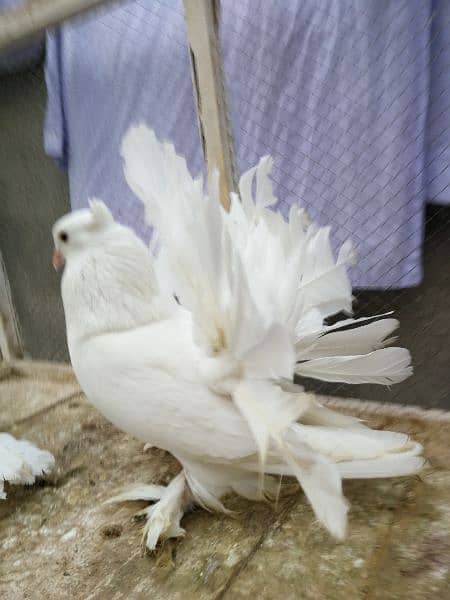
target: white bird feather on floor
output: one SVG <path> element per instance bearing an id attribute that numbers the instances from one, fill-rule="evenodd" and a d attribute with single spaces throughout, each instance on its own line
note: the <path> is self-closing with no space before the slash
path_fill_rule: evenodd
<path id="1" fill-rule="evenodd" d="M 271 159 L 267 156 L 240 178 L 239 198 L 233 194 L 228 214 L 219 204 L 217 178 L 206 196 L 201 179 L 193 180 L 185 163 L 170 144 L 160 143 L 152 131 L 143 125 L 129 129 L 121 147 L 128 184 L 144 204 L 147 222 L 156 229 L 150 252 L 131 230 L 116 223 L 103 203 L 94 199 L 90 208 L 62 217 L 53 228 L 55 251 L 67 261 L 62 283 L 69 349 L 75 373 L 89 400 L 117 426 L 145 442 L 173 453 L 183 469 L 167 488 L 144 486 L 119 495 L 118 500 L 145 498 L 159 501 L 147 510 L 146 545 L 152 550 L 159 539 L 184 534 L 179 524 L 186 506 L 194 503 L 211 510 L 227 511 L 221 499 L 231 491 L 253 499 L 273 496 L 277 488 L 276 476 L 294 476 L 300 483 L 319 521 L 339 540 L 345 536 L 348 506 L 342 492 L 341 478 L 409 475 L 418 472 L 422 466 L 421 447 L 403 434 L 372 430 L 359 421 L 320 406 L 313 395 L 292 382 L 295 374 L 334 382 L 393 384 L 411 375 L 410 356 L 404 348 L 388 347 L 398 323 L 390 314 L 362 319 L 352 319 L 352 291 L 346 268 L 356 258 L 349 241 L 343 245 L 335 260 L 330 243 L 330 230 L 309 223 L 304 212 L 293 207 L 287 222 L 271 209 L 276 202 L 270 181 Z M 326 318 L 343 311 L 349 318 L 329 327 Z"/>
<path id="2" fill-rule="evenodd" d="M 30 442 L 25 440 L 19 440 L 7 433 L 0 433 L 0 499 L 5 499 L 4 482 L 6 481 L 13 485 L 22 484 L 30 485 L 34 483 L 36 477 L 46 474 L 51 470 L 54 464 L 54 458 L 52 454 L 47 451 L 38 448 Z"/>

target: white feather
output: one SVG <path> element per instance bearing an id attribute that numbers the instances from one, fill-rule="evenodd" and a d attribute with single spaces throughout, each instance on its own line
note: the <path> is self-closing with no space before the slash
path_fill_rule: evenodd
<path id="1" fill-rule="evenodd" d="M 321 456 L 310 453 L 311 462 L 304 467 L 300 466 L 297 458 L 289 458 L 289 455 L 285 455 L 285 459 L 291 470 L 291 474 L 296 476 L 318 519 L 328 530 L 333 536 L 340 540 L 344 539 L 346 535 L 348 504 L 342 493 L 341 477 L 336 466 Z M 302 457 L 306 453 L 303 447 Z"/>
<path id="2" fill-rule="evenodd" d="M 396 319 L 383 319 L 364 324 L 372 318 L 349 319 L 328 327 L 324 327 L 319 330 L 304 336 L 300 336 L 296 344 L 296 354 L 297 360 L 320 358 L 326 356 L 338 356 L 366 354 L 381 348 L 393 340 L 386 338 L 400 325 Z M 340 328 L 360 323 L 360 326 L 356 328 L 340 330 Z"/>
<path id="3" fill-rule="evenodd" d="M 26 463 L 21 455 L 9 448 L 5 446 L 4 442 L 1 438 L 7 434 L 0 434 L 0 477 L 1 479 L 19 483 L 33 483 L 33 477 L 31 469 Z"/>
<path id="4" fill-rule="evenodd" d="M 125 491 L 109 499 L 106 503 L 119 503 L 121 502 L 138 500 L 155 501 L 159 500 L 164 495 L 166 487 L 152 484 L 140 484 L 131 487 Z"/>
<path id="5" fill-rule="evenodd" d="M 36 477 L 49 472 L 54 464 L 54 457 L 49 452 L 39 449 L 31 443 L 25 440 L 18 440 L 7 433 L 0 433 L 0 480 L 9 482 L 12 484 L 30 484 L 34 483 Z M 2 482 L 0 490 L 0 498 L 6 498 Z"/>
<path id="6" fill-rule="evenodd" d="M 222 469 L 211 469 L 207 464 L 203 464 L 185 458 L 183 461 L 185 476 L 189 485 L 189 489 L 196 504 L 207 510 L 219 512 L 226 514 L 232 514 L 223 504 L 219 499 L 231 490 L 231 483 L 232 479 L 230 470 L 223 466 Z"/>
<path id="7" fill-rule="evenodd" d="M 338 462 L 365 459 L 372 459 L 384 456 L 387 454 L 402 453 L 410 450 L 414 444 L 407 435 L 384 430 L 380 431 L 364 427 L 342 429 L 341 427 L 311 426 L 295 423 L 290 430 L 290 436 L 295 436 L 314 450 L 322 455 L 326 456 L 334 462 Z"/>
<path id="8" fill-rule="evenodd" d="M 308 399 L 305 403 L 301 394 L 294 395 L 285 393 L 279 388 L 269 381 L 254 381 L 250 380 L 239 383 L 233 393 L 233 398 L 236 405 L 249 424 L 256 442 L 262 465 L 264 465 L 269 445 L 273 441 L 277 442 L 282 438 L 292 422 L 295 422 L 309 405 Z"/>
<path id="9" fill-rule="evenodd" d="M 403 381 L 413 373 L 410 364 L 410 355 L 407 349 L 394 347 L 376 350 L 365 355 L 328 357 L 315 359 L 297 364 L 295 371 L 300 376 L 320 379 L 324 381 L 356 384 L 371 383 L 390 385 Z"/>
<path id="10" fill-rule="evenodd" d="M 360 419 L 331 410 L 326 407 L 319 404 L 315 403 L 306 410 L 302 417 L 301 422 L 306 425 L 320 425 L 328 427 L 336 427 L 347 428 L 364 427 Z"/>
<path id="11" fill-rule="evenodd" d="M 417 474 L 425 467 L 425 461 L 422 457 L 408 453 L 401 453 L 389 455 L 373 460 L 357 460 L 338 463 L 337 467 L 341 477 L 347 479 L 359 479 L 384 478 L 408 476 Z"/>

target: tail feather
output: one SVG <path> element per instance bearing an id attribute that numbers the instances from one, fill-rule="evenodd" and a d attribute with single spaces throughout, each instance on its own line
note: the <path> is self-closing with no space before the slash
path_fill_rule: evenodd
<path id="1" fill-rule="evenodd" d="M 304 335 L 299 335 L 296 345 L 297 360 L 302 360 L 333 356 L 358 355 L 365 354 L 383 347 L 393 339 L 387 337 L 400 325 L 396 319 L 386 318 L 374 321 L 372 317 L 360 319 L 349 319 L 328 327 L 324 327 L 314 332 Z"/>
<path id="2" fill-rule="evenodd" d="M 320 379 L 326 381 L 348 383 L 352 384 L 373 383 L 385 385 L 391 385 L 403 381 L 412 374 L 412 368 L 410 364 L 410 352 L 403 348 L 392 347 L 376 350 L 368 354 L 352 356 L 338 356 L 319 358 L 296 364 L 295 370 L 297 374 L 304 377 Z"/>
<path id="3" fill-rule="evenodd" d="M 144 204 L 148 222 L 156 228 L 161 249 L 155 270 L 161 280 L 161 288 L 176 294 L 182 304 L 192 312 L 196 341 L 215 352 L 224 350 L 240 361 L 239 351 L 243 339 L 259 341 L 258 332 L 267 332 L 274 325 L 284 329 L 290 344 L 296 343 L 297 360 L 302 360 L 295 369 L 298 375 L 336 382 L 393 384 L 410 376 L 409 355 L 404 349 L 384 349 L 387 337 L 397 326 L 397 320 L 386 319 L 373 323 L 371 319 L 348 322 L 323 328 L 324 319 L 337 312 L 351 314 L 353 297 L 347 267 L 354 259 L 351 243 L 346 241 L 335 260 L 330 241 L 330 228 L 308 223 L 303 212 L 292 208 L 289 223 L 270 209 L 276 202 L 270 177 L 272 160 L 266 156 L 240 178 L 241 204 L 233 194 L 229 215 L 222 210 L 217 200 L 218 180 L 211 186 L 209 199 L 205 196 L 201 179 L 193 180 L 184 161 L 171 145 L 159 142 L 154 133 L 143 124 L 130 128 L 124 137 L 121 150 L 127 182 Z M 277 376 L 285 376 L 290 361 L 286 360 Z M 273 280 L 281 282 L 274 287 Z"/>
<path id="4" fill-rule="evenodd" d="M 288 433 L 288 439 L 291 443 L 293 437 L 307 444 L 315 451 L 328 457 L 335 462 L 378 458 L 391 453 L 400 453 L 411 450 L 413 443 L 406 434 L 382 430 L 373 430 L 362 425 L 360 427 L 343 429 L 338 427 L 310 426 L 297 423 L 292 425 Z"/>
<path id="5" fill-rule="evenodd" d="M 339 463 L 337 467 L 341 477 L 348 479 L 358 479 L 385 478 L 407 476 L 417 474 L 423 469 L 425 462 L 425 458 L 409 453 L 403 454 L 394 454 L 371 460 L 358 460 Z"/>
<path id="6" fill-rule="evenodd" d="M 342 428 L 365 428 L 365 426 L 360 419 L 334 411 L 317 403 L 311 403 L 310 409 L 309 407 L 302 416 L 301 420 L 302 424 L 312 426 L 320 426 Z"/>
<path id="7" fill-rule="evenodd" d="M 346 534 L 347 522 L 348 503 L 343 495 L 342 490 L 341 478 L 335 465 L 324 457 L 311 451 L 306 444 L 298 443 L 295 449 L 295 456 L 289 449 L 288 445 L 284 443 L 281 453 L 283 458 L 290 469 L 290 474 L 296 477 L 310 503 L 317 518 L 333 536 L 340 540 L 344 539 Z"/>

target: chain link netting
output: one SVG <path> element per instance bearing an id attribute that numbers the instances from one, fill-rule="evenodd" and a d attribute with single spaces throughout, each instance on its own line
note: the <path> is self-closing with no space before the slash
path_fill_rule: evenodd
<path id="1" fill-rule="evenodd" d="M 222 41 L 238 165 L 242 171 L 266 153 L 273 154 L 275 167 L 273 175 L 281 212 L 286 216 L 292 203 L 306 207 L 315 221 L 331 227 L 335 246 L 351 238 L 360 260 L 352 272 L 356 317 L 393 310 L 401 322 L 400 341 L 412 351 L 415 373 L 409 380 L 388 390 L 370 386 L 352 386 L 306 382 L 318 392 L 358 396 L 370 399 L 448 407 L 450 379 L 448 373 L 449 355 L 446 344 L 450 318 L 446 298 L 450 288 L 450 211 L 446 205 L 450 198 L 450 12 L 444 2 L 292 2 L 276 9 L 273 4 L 259 0 L 248 2 L 222 2 Z"/>

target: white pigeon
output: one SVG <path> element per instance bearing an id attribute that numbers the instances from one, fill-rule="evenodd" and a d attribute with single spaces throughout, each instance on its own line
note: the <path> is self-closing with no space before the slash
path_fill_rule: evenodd
<path id="1" fill-rule="evenodd" d="M 48 473 L 54 465 L 54 457 L 50 452 L 42 450 L 38 448 L 27 440 L 19 440 L 7 433 L 0 433 L 0 499 L 6 499 L 6 494 L 4 490 L 4 482 L 6 481 L 12 484 L 25 484 L 29 485 L 35 483 L 35 477 Z"/>
<path id="2" fill-rule="evenodd" d="M 144 536 L 148 548 L 154 549 L 159 539 L 184 535 L 179 522 L 190 503 L 216 511 L 227 511 L 221 500 L 230 491 L 251 499 L 276 496 L 280 476 L 296 476 L 319 521 L 339 540 L 345 537 L 348 507 L 341 488 L 341 479 L 401 476 L 417 473 L 422 467 L 421 446 L 400 433 L 371 430 L 356 419 L 328 410 L 292 381 L 294 374 L 336 382 L 394 384 L 411 375 L 409 352 L 399 347 L 384 348 L 399 323 L 388 315 L 352 320 L 352 294 L 345 266 L 354 258 L 350 243 L 344 244 L 336 261 L 330 248 L 329 229 L 309 224 L 303 212 L 293 208 L 288 223 L 269 208 L 276 202 L 269 177 L 271 159 L 265 158 L 240 178 L 239 197 L 233 196 L 228 214 L 219 204 L 217 179 L 207 198 L 201 179 L 194 180 L 172 145 L 160 143 L 152 131 L 142 125 L 130 129 L 123 139 L 122 152 L 127 182 L 145 206 L 147 221 L 157 230 L 150 251 L 131 230 L 117 223 L 101 200 L 92 200 L 89 208 L 62 217 L 53 228 L 56 268 L 65 260 L 62 288 L 69 350 L 74 371 L 88 399 L 115 425 L 143 441 L 172 453 L 183 468 L 168 486 L 141 485 L 118 496 L 115 500 L 144 499 L 157 502 L 146 509 Z M 344 311 L 349 318 L 333 326 L 324 325 L 326 317 Z"/>

